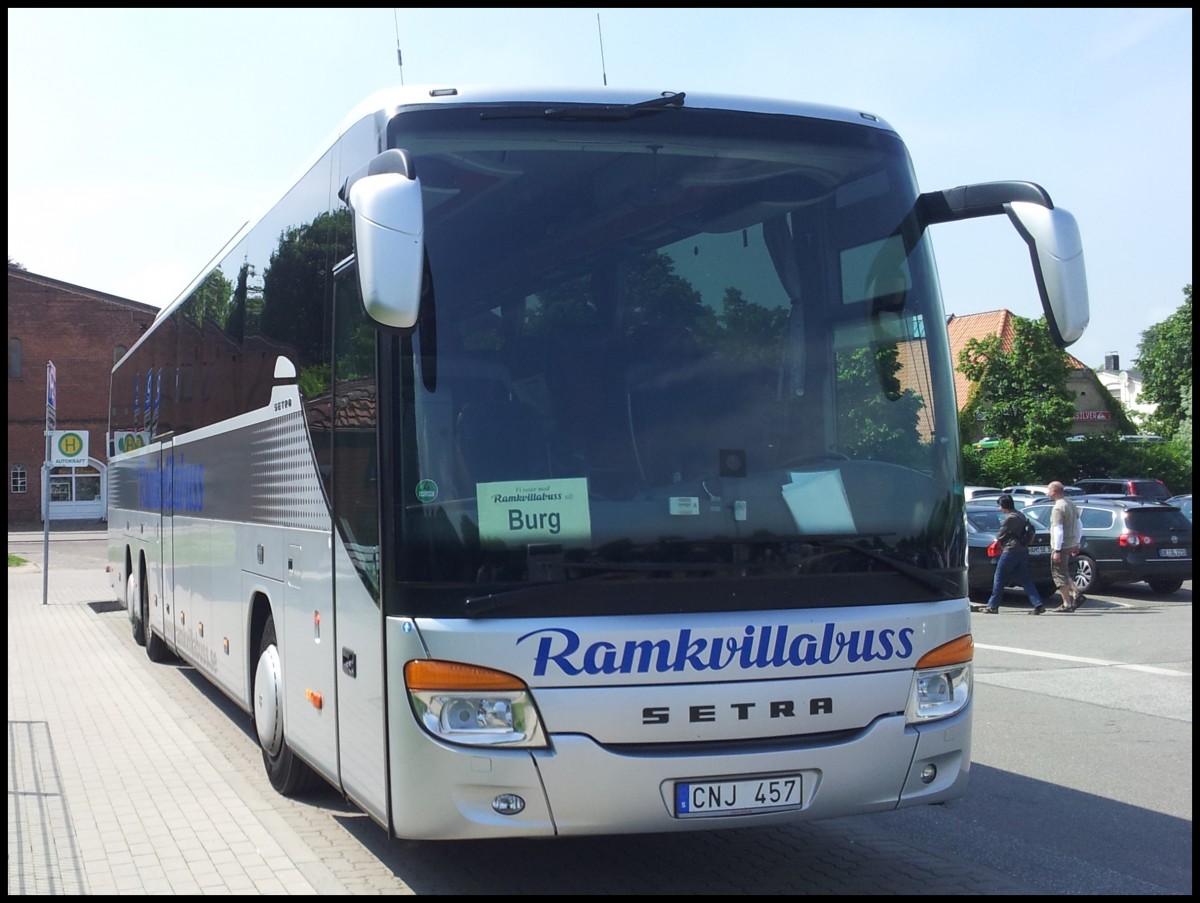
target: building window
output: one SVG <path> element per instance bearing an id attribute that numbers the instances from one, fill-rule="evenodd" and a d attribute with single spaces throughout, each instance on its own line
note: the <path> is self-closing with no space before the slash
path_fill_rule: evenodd
<path id="1" fill-rule="evenodd" d="M 8 368 L 8 376 L 10 380 L 22 379 L 22 344 L 20 338 L 10 338 L 9 343 Z"/>
<path id="2" fill-rule="evenodd" d="M 124 346 L 119 344 L 114 348 L 113 363 L 115 364 L 120 362 L 128 349 Z"/>
<path id="3" fill-rule="evenodd" d="M 28 489 L 27 473 L 25 465 L 13 465 L 10 474 L 10 491 L 13 493 L 26 493 Z"/>

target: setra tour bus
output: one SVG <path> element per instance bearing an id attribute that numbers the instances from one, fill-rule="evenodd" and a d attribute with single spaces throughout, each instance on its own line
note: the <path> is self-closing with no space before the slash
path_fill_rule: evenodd
<path id="1" fill-rule="evenodd" d="M 929 234 L 930 224 L 1005 214 L 1028 244 L 1049 330 L 1063 348 L 1080 337 L 1089 319 L 1082 252 L 1076 222 L 1033 182 L 995 182 L 921 194 L 904 142 L 886 122 L 868 113 L 774 100 L 617 89 L 528 90 L 405 87 L 375 95 L 349 116 L 282 199 L 227 246 L 112 369 L 108 571 L 151 660 L 178 655 L 251 715 L 270 782 L 285 795 L 324 779 L 398 838 L 456 839 L 715 829 L 884 811 L 963 795 L 970 766 L 973 649 L 967 602 L 965 520 L 953 368 Z"/>

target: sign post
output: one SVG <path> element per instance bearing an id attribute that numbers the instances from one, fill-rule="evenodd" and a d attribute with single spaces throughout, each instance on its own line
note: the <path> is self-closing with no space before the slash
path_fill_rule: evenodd
<path id="1" fill-rule="evenodd" d="M 46 455 L 42 471 L 42 509 L 44 528 L 43 551 L 43 605 L 48 604 L 49 536 L 49 482 L 51 467 L 51 440 L 56 424 L 56 398 L 57 394 L 56 379 L 56 368 L 52 361 L 47 361 L 46 416 L 45 436 L 46 440 Z"/>

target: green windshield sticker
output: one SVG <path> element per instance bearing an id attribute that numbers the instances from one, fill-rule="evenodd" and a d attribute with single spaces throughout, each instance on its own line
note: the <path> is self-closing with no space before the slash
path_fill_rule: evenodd
<path id="1" fill-rule="evenodd" d="M 586 477 L 532 481 L 509 481 L 477 484 L 480 540 L 486 545 L 513 546 L 545 542 L 589 544 L 591 540 L 590 514 Z"/>
<path id="2" fill-rule="evenodd" d="M 415 493 L 418 500 L 425 503 L 432 502 L 437 498 L 438 492 L 438 486 L 433 480 L 425 479 L 418 482 L 415 488 Z"/>

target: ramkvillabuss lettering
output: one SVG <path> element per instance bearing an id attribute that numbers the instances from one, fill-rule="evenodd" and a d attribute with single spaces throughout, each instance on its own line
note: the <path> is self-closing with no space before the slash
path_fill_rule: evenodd
<path id="1" fill-rule="evenodd" d="M 494 504 L 535 501 L 555 501 L 563 499 L 562 493 L 554 492 L 531 492 L 529 493 L 508 494 L 508 495 L 498 493 L 492 496 L 492 500 Z"/>
<path id="2" fill-rule="evenodd" d="M 544 628 L 518 637 L 517 644 L 536 639 L 534 675 L 544 676 L 553 668 L 569 677 L 581 674 L 629 674 L 718 671 L 732 667 L 747 670 L 908 659 L 913 654 L 912 627 L 839 631 L 835 623 L 827 623 L 819 633 L 795 633 L 787 626 L 746 626 L 742 636 L 695 636 L 690 628 L 681 629 L 675 637 L 615 642 L 600 640 L 585 646 L 576 632 L 563 628 Z"/>

